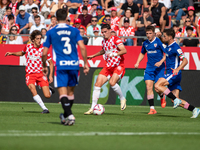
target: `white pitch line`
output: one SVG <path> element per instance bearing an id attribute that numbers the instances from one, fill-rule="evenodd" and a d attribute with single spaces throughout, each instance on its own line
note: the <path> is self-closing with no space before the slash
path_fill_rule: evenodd
<path id="1" fill-rule="evenodd" d="M 127 136 L 133 136 L 150 135 L 200 135 L 200 132 L 66 132 L 48 131 L 5 131 L 0 131 L 0 137 L 8 137 L 12 136 L 23 137 L 33 137 L 54 136 L 60 137 L 63 136 L 114 136 L 118 135 Z"/>

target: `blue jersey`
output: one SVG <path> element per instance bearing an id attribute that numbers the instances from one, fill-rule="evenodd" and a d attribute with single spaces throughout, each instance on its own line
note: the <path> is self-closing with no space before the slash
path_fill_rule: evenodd
<path id="1" fill-rule="evenodd" d="M 163 53 L 165 48 L 164 49 L 164 44 L 161 42 L 159 38 L 155 37 L 155 39 L 151 42 L 148 40 L 144 41 L 144 44 L 143 42 L 141 53 L 144 54 L 147 52 L 147 59 L 148 59 L 147 63 L 146 70 L 154 70 L 159 67 L 153 66 L 156 65 L 154 64 L 160 61 L 163 57 Z M 160 67 L 165 67 L 164 62 Z"/>
<path id="2" fill-rule="evenodd" d="M 76 46 L 77 42 L 81 40 L 82 40 L 82 38 L 78 29 L 67 25 L 68 24 L 62 23 L 60 23 L 46 33 L 45 41 L 43 44 L 43 46 L 49 48 L 52 43 L 53 57 L 53 59 L 56 63 L 57 70 L 79 70 L 79 63 L 78 52 Z"/>
<path id="3" fill-rule="evenodd" d="M 184 57 L 183 53 L 179 45 L 174 41 L 172 44 L 168 45 L 167 46 L 165 50 L 166 56 L 166 63 L 167 71 L 168 75 L 169 73 L 173 73 L 172 72 L 171 68 L 175 69 L 179 67 L 180 63 L 180 59 L 181 61 Z"/>

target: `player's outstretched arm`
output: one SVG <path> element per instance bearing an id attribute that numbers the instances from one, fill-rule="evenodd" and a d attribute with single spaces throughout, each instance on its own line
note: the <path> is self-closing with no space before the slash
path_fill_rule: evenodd
<path id="1" fill-rule="evenodd" d="M 91 59 L 97 56 L 99 56 L 105 54 L 105 52 L 106 51 L 102 50 L 100 51 L 95 54 L 88 56 L 86 57 L 89 59 Z"/>
<path id="2" fill-rule="evenodd" d="M 16 56 L 23 56 L 25 53 L 21 51 L 17 52 L 6 52 L 5 57 L 8 56 L 13 56 L 11 55 Z"/>
<path id="3" fill-rule="evenodd" d="M 43 69 L 42 70 L 44 75 L 47 76 L 48 72 L 48 69 L 46 65 L 47 56 L 48 48 L 46 47 L 44 47 L 42 57 Z"/>
<path id="4" fill-rule="evenodd" d="M 137 60 L 136 64 L 133 66 L 137 69 L 139 67 L 139 63 L 143 60 L 144 56 L 144 54 L 142 53 L 140 53 Z"/>
<path id="5" fill-rule="evenodd" d="M 160 67 L 162 64 L 166 59 L 166 56 L 165 53 L 163 57 L 159 62 L 155 63 L 155 66 Z"/>
<path id="6" fill-rule="evenodd" d="M 83 42 L 83 40 L 79 40 L 81 41 L 78 41 L 78 44 L 80 48 L 82 57 L 83 57 L 84 65 L 83 70 L 84 68 L 83 72 L 86 74 L 84 75 L 87 75 L 89 71 L 89 67 L 87 63 L 87 53 L 86 48 Z"/>
<path id="7" fill-rule="evenodd" d="M 49 83 L 52 83 L 53 81 L 53 70 L 54 64 L 53 66 L 53 61 L 51 59 L 48 61 L 50 70 L 49 77 Z"/>

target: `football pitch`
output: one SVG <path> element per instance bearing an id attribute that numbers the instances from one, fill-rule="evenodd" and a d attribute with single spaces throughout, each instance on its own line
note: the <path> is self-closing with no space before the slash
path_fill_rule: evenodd
<path id="1" fill-rule="evenodd" d="M 146 115 L 149 111 L 149 107 L 145 106 L 127 106 L 126 110 L 122 112 L 119 105 L 104 105 L 105 109 L 105 113 L 101 116 L 91 115 L 83 115 L 84 112 L 87 111 L 90 106 L 89 104 L 74 104 L 72 110 L 76 118 L 75 126 L 65 126 L 60 124 L 59 114 L 62 112 L 61 104 L 53 103 L 45 103 L 51 114 L 41 114 L 41 108 L 35 103 L 11 102 L 0 102 L 0 150 L 41 150 L 39 149 L 58 150 L 64 149 L 69 150 L 80 150 L 84 149 L 88 150 L 93 149 L 112 150 L 116 150 L 120 149 L 125 150 L 129 149 L 140 150 L 163 150 L 167 149 L 169 150 L 173 149 L 178 150 L 195 149 L 199 149 L 200 145 L 200 116 L 195 119 L 191 119 L 192 113 L 181 108 L 175 110 L 171 107 L 162 108 L 159 106 L 155 107 L 158 113 L 155 115 Z"/>

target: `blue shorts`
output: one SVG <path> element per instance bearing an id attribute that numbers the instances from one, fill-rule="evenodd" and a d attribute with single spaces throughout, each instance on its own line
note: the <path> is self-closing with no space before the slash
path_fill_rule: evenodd
<path id="1" fill-rule="evenodd" d="M 175 90 L 176 89 L 180 90 L 181 92 L 182 90 L 182 89 L 180 85 L 181 80 L 182 76 L 182 74 L 179 70 L 179 73 L 176 75 L 174 75 L 171 73 L 164 75 L 164 77 L 169 83 L 168 87 L 170 90 L 171 91 Z"/>
<path id="2" fill-rule="evenodd" d="M 56 76 L 54 76 L 54 87 L 69 87 L 67 86 L 71 87 L 76 86 L 78 84 L 79 70 L 56 70 Z"/>
<path id="3" fill-rule="evenodd" d="M 156 69 L 152 71 L 148 70 L 145 70 L 144 79 L 145 80 L 151 80 L 157 82 L 159 78 L 163 77 L 164 76 L 165 68 L 166 67 L 158 67 L 160 68 L 156 68 Z"/>

